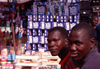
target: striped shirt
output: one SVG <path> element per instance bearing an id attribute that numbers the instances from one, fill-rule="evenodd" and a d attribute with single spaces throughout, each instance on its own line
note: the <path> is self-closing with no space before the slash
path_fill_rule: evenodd
<path id="1" fill-rule="evenodd" d="M 63 60 L 61 60 L 59 64 L 61 65 L 61 69 L 75 69 L 76 68 L 75 63 L 72 59 L 70 55 L 70 51 Z"/>

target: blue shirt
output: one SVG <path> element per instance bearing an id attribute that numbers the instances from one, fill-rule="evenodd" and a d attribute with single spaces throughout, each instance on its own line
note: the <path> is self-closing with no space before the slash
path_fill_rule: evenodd
<path id="1" fill-rule="evenodd" d="M 99 43 L 98 48 L 100 51 L 100 23 L 96 26 L 95 33 L 95 37 L 98 41 Z"/>

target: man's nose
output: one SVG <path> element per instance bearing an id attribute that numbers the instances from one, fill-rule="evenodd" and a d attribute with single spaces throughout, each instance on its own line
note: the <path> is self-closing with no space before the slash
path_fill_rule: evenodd
<path id="1" fill-rule="evenodd" d="M 74 50 L 75 51 L 76 50 L 76 46 L 77 45 L 73 44 L 70 46 L 70 50 Z"/>
<path id="2" fill-rule="evenodd" d="M 55 42 L 54 44 L 54 41 L 51 41 L 49 44 L 49 46 L 54 46 Z"/>

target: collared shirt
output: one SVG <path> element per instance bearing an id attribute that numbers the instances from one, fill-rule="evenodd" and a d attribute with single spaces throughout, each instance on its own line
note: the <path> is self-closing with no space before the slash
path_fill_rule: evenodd
<path id="1" fill-rule="evenodd" d="M 63 60 L 61 60 L 59 64 L 61 65 L 61 69 L 75 69 L 76 68 L 75 63 L 72 59 L 70 55 L 70 51 Z"/>

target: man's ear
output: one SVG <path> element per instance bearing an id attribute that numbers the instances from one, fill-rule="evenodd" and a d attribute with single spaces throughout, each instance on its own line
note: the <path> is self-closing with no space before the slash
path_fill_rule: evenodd
<path id="1" fill-rule="evenodd" d="M 65 38 L 65 45 L 67 46 L 69 41 L 67 40 L 69 39 Z"/>
<path id="2" fill-rule="evenodd" d="M 90 40 L 91 44 L 91 48 L 93 48 L 95 46 L 96 40 L 97 39 L 93 38 Z"/>

